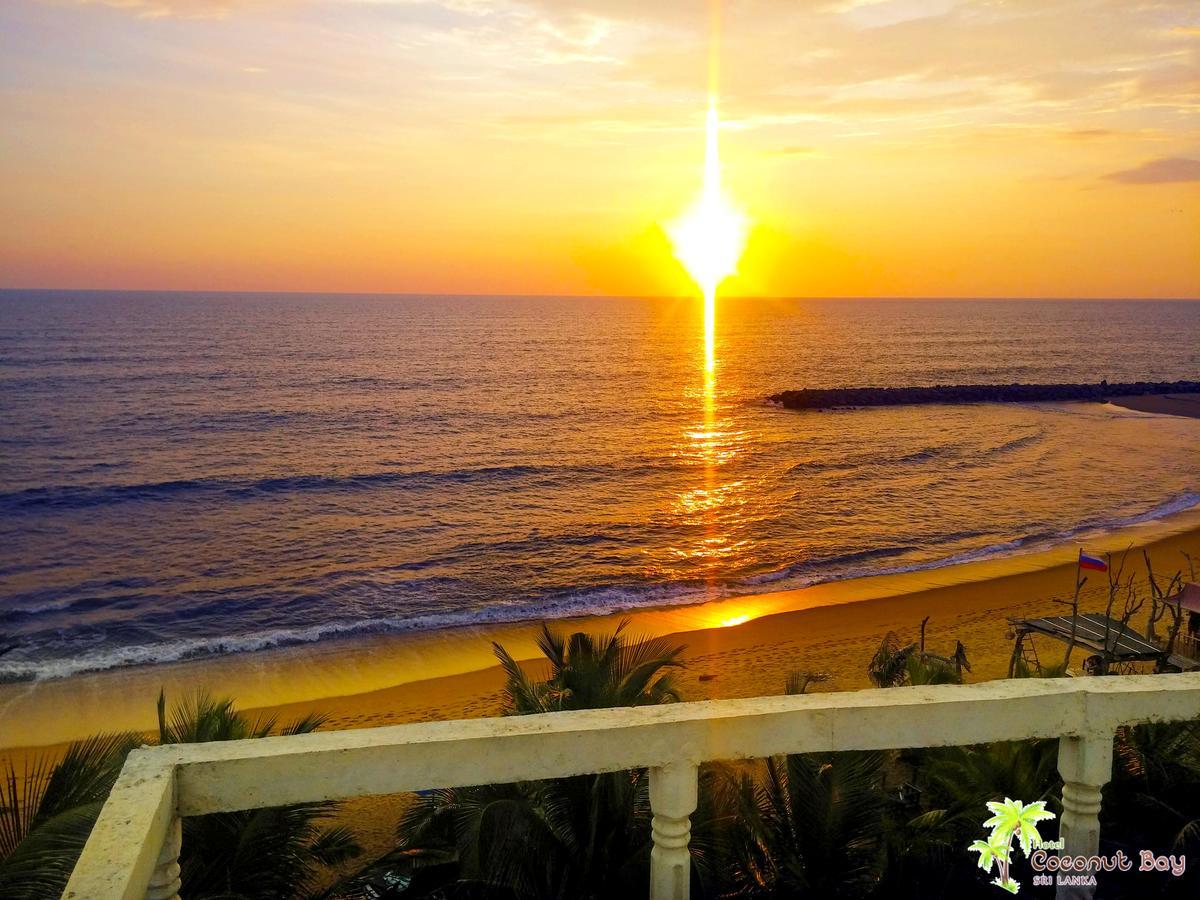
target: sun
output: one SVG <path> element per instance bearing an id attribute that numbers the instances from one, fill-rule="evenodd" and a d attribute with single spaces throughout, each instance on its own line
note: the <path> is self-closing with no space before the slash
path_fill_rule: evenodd
<path id="1" fill-rule="evenodd" d="M 722 190 L 718 141 L 719 121 L 715 103 L 711 103 L 707 114 L 705 166 L 702 192 L 690 208 L 678 219 L 667 226 L 676 256 L 706 296 L 714 293 L 718 284 L 728 276 L 735 274 L 745 243 L 746 219 L 729 201 Z"/>
<path id="2" fill-rule="evenodd" d="M 726 278 L 735 274 L 746 243 L 747 221 L 745 216 L 731 204 L 722 189 L 718 138 L 719 120 L 716 103 L 713 99 L 709 106 L 706 123 L 706 145 L 703 184 L 700 196 L 682 216 L 666 226 L 675 255 L 702 291 L 705 304 L 705 328 L 707 355 L 710 367 L 713 360 L 713 334 L 715 323 L 715 299 L 717 287 Z"/>

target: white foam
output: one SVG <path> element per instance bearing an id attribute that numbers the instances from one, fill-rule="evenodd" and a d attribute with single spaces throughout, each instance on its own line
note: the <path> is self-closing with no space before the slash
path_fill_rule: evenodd
<path id="1" fill-rule="evenodd" d="M 131 645 L 55 660 L 0 659 L 0 681 L 45 680 L 122 667 L 175 662 L 201 656 L 243 653 L 361 634 L 408 632 L 610 614 L 643 608 L 686 605 L 758 592 L 760 585 L 786 583 L 786 589 L 872 576 L 901 574 L 1044 550 L 1076 537 L 1148 523 L 1200 506 L 1200 493 L 1188 491 L 1140 513 L 1085 523 L 1053 534 L 1028 536 L 971 549 L 936 559 L 883 567 L 859 566 L 831 572 L 818 571 L 793 577 L 787 569 L 744 578 L 719 587 L 680 583 L 631 586 L 605 586 L 554 597 L 453 612 L 410 616 L 393 616 L 315 625 L 297 629 L 276 629 L 252 635 L 179 639 L 151 645 Z"/>

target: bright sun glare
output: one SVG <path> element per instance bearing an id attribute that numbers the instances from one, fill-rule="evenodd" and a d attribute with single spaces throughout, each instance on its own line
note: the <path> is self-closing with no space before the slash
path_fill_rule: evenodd
<path id="1" fill-rule="evenodd" d="M 722 189 L 718 139 L 719 121 L 715 99 L 710 101 L 706 124 L 706 148 L 702 193 L 683 216 L 668 226 L 668 231 L 676 256 L 703 292 L 705 304 L 705 333 L 708 364 L 712 366 L 716 289 L 724 279 L 735 273 L 746 242 L 746 218 L 729 202 Z"/>

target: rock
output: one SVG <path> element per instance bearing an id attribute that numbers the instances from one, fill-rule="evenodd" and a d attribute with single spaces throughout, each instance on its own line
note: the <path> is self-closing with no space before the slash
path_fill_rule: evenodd
<path id="1" fill-rule="evenodd" d="M 1065 384 L 941 385 L 929 387 L 878 387 L 788 390 L 769 396 L 769 400 L 789 409 L 818 409 L 853 407 L 868 407 L 940 403 L 944 404 L 994 402 L 1081 401 L 1103 402 L 1107 397 L 1200 392 L 1200 381 L 1109 383 L 1105 380 L 1097 384 Z"/>

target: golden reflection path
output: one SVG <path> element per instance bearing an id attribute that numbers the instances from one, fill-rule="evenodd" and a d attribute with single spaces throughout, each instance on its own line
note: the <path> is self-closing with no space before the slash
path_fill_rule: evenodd
<path id="1" fill-rule="evenodd" d="M 721 366 L 716 354 L 712 304 L 707 302 L 703 320 L 702 355 L 695 370 L 697 378 L 685 390 L 684 401 L 695 417 L 683 429 L 673 454 L 684 463 L 685 481 L 671 502 L 670 516 L 681 531 L 682 541 L 669 549 L 676 562 L 659 573 L 672 580 L 699 581 L 714 589 L 726 573 L 744 564 L 746 554 L 752 551 L 752 543 L 741 535 L 747 504 L 751 501 L 752 485 L 737 475 L 734 466 L 741 454 L 746 436 L 732 416 L 730 406 L 724 402 L 718 385 Z"/>
<path id="2" fill-rule="evenodd" d="M 721 3 L 711 0 L 708 103 L 705 121 L 705 143 L 701 190 L 687 211 L 667 227 L 675 255 L 699 288 L 703 301 L 703 356 L 699 426 L 688 427 L 674 454 L 701 469 L 702 474 L 676 496 L 671 513 L 686 535 L 692 535 L 682 547 L 671 548 L 679 562 L 664 573 L 673 578 L 695 579 L 700 576 L 712 589 L 721 575 L 745 563 L 750 542 L 738 538 L 750 492 L 731 465 L 739 454 L 744 437 L 722 407 L 717 388 L 718 364 L 716 349 L 716 300 L 720 284 L 735 273 L 746 243 L 747 221 L 723 190 L 719 141 L 718 82 Z M 731 478 L 722 475 L 729 470 L 736 473 Z"/>

